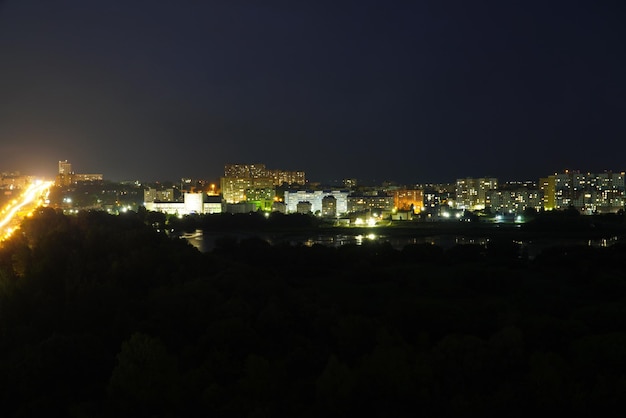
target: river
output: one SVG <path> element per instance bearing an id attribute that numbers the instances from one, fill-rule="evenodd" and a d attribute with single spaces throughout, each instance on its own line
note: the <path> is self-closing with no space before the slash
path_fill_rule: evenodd
<path id="1" fill-rule="evenodd" d="M 292 245 L 300 245 L 311 246 L 319 244 L 336 248 L 348 244 L 362 245 L 368 242 L 389 242 L 393 248 L 400 250 L 407 245 L 428 243 L 448 249 L 456 245 L 467 244 L 487 245 L 492 238 L 485 236 L 470 236 L 458 234 L 439 234 L 428 236 L 392 236 L 373 233 L 337 234 L 323 233 L 325 234 L 292 235 L 265 233 L 244 233 L 240 232 L 232 233 L 221 232 L 209 233 L 198 229 L 192 233 L 187 233 L 180 235 L 201 252 L 211 252 L 216 246 L 216 241 L 226 236 L 237 240 L 255 237 L 263 239 L 272 245 L 286 242 Z M 581 245 L 595 247 L 607 247 L 619 242 L 623 242 L 623 238 L 613 236 L 608 238 L 589 239 L 573 238 L 544 238 L 521 240 L 510 240 L 519 244 L 521 249 L 531 260 L 542 251 L 547 248 L 558 246 L 566 246 Z"/>

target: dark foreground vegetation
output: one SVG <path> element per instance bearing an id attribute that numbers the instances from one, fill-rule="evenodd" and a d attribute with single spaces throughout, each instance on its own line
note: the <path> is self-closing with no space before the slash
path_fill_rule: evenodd
<path id="1" fill-rule="evenodd" d="M 272 246 L 259 239 L 221 239 L 213 252 L 202 254 L 182 240 L 173 239 L 156 230 L 146 213 L 111 216 L 101 212 L 85 212 L 70 217 L 46 208 L 24 223 L 21 232 L 0 246 L 0 405 L 2 417 L 60 416 L 89 417 L 284 417 L 380 416 L 387 417 L 485 415 L 526 416 L 530 413 L 597 415 L 626 405 L 626 247 L 618 244 L 608 248 L 554 247 L 527 261 L 510 240 L 492 240 L 488 247 L 465 245 L 446 250 L 432 245 L 412 245 L 396 251 L 387 244 L 335 247 Z"/>

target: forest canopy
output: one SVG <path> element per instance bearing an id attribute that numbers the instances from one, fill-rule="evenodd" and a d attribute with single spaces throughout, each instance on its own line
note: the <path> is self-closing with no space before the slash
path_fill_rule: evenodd
<path id="1" fill-rule="evenodd" d="M 626 405 L 626 279 L 623 266 L 626 247 L 620 243 L 604 249 L 581 246 L 555 247 L 528 261 L 513 242 L 493 242 L 489 245 L 460 245 L 446 250 L 429 244 L 410 245 L 398 251 L 385 242 L 335 248 L 284 244 L 273 246 L 258 238 L 236 240 L 224 238 L 212 252 L 201 253 L 184 240 L 168 236 L 143 214 L 130 212 L 117 217 L 92 210 L 69 216 L 52 209 L 41 209 L 0 247 L 0 399 L 4 416 L 171 416 L 296 416 L 300 417 L 360 415 L 369 416 L 455 415 L 471 412 L 520 416 L 541 410 L 588 414 Z"/>

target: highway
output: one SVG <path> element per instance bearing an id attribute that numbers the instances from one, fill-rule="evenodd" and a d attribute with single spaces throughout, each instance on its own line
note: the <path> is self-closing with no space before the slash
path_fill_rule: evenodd
<path id="1" fill-rule="evenodd" d="M 44 203 L 50 188 L 54 183 L 51 181 L 43 181 L 39 180 L 32 183 L 23 191 L 21 195 L 10 202 L 0 211 L 0 241 L 9 237 L 20 225 L 24 217 L 28 216 L 38 207 L 44 205 Z"/>

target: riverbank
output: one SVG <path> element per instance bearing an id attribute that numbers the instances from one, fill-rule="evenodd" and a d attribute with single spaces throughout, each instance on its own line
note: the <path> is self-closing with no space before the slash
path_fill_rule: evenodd
<path id="1" fill-rule="evenodd" d="M 220 239 L 226 237 L 235 241 L 254 237 L 262 239 L 273 245 L 281 244 L 308 245 L 319 244 L 336 247 L 348 244 L 360 244 L 371 241 L 391 243 L 394 248 L 399 249 L 409 244 L 430 243 L 446 248 L 454 245 L 469 243 L 484 245 L 488 242 L 515 243 L 537 247 L 535 253 L 552 244 L 606 246 L 625 240 L 626 234 L 626 223 L 623 216 L 583 216 L 545 215 L 525 223 L 508 223 L 451 221 L 431 222 L 409 221 L 385 221 L 373 226 L 338 226 L 331 222 L 311 216 L 272 214 L 268 216 L 261 214 L 224 214 L 184 218 L 173 223 L 172 233 L 182 236 L 203 252 L 211 251 Z"/>

